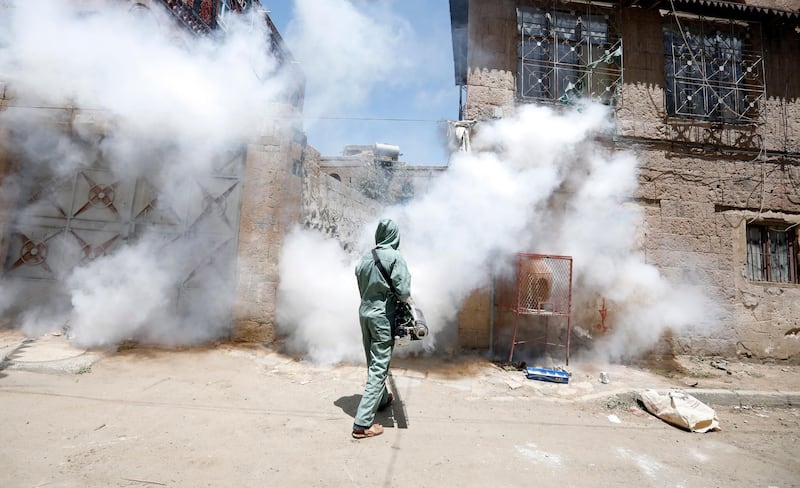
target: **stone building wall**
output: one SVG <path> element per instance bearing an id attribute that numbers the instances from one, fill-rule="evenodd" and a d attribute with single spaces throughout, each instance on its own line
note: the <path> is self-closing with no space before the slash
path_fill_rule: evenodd
<path id="1" fill-rule="evenodd" d="M 492 317 L 492 294 L 490 289 L 480 289 L 472 292 L 466 299 L 461 307 L 457 318 L 458 324 L 458 342 L 461 347 L 473 349 L 494 349 L 496 337 L 492 337 L 493 330 L 489 325 L 493 322 Z"/>
<path id="2" fill-rule="evenodd" d="M 279 281 L 278 262 L 284 238 L 291 228 L 299 221 L 302 212 L 303 164 L 304 155 L 308 149 L 304 134 L 299 130 L 276 125 L 269 129 L 258 140 L 248 144 L 244 177 L 237 260 L 237 288 L 233 316 L 234 321 L 233 339 L 243 341 L 270 342 L 274 337 L 274 326 L 277 290 Z"/>
<path id="3" fill-rule="evenodd" d="M 761 124 L 726 126 L 668 117 L 665 104 L 663 20 L 657 9 L 627 8 L 619 19 L 624 48 L 623 88 L 616 108 L 617 132 L 613 146 L 636 153 L 641 163 L 640 186 L 635 198 L 645 211 L 645 237 L 642 243 L 648 262 L 657 266 L 665 275 L 701 280 L 723 308 L 723 330 L 705 334 L 701 332 L 671 338 L 668 347 L 678 353 L 740 355 L 759 358 L 800 359 L 800 285 L 756 282 L 747 279 L 746 224 L 777 221 L 790 225 L 800 221 L 800 81 L 793 73 L 800 60 L 800 35 L 794 29 L 795 24 L 777 18 L 761 17 L 764 41 L 766 102 Z M 467 68 L 467 95 L 464 107 L 464 118 L 483 120 L 513 115 L 516 102 L 517 36 L 516 9 L 518 2 L 469 0 Z M 462 346 L 485 347 L 493 322 L 487 290 L 477 292 L 468 299 L 460 317 L 459 334 Z M 763 1 L 747 4 L 800 10 L 800 1 Z"/>
<path id="4" fill-rule="evenodd" d="M 413 165 L 394 159 L 384 159 L 374 153 L 371 146 L 347 146 L 351 147 L 364 147 L 369 148 L 358 155 L 330 156 L 323 156 L 320 160 L 320 167 L 322 171 L 345 184 L 359 191 L 362 195 L 387 205 L 402 203 L 406 202 L 427 192 L 433 182 L 445 170 L 447 166 Z"/>
<path id="5" fill-rule="evenodd" d="M 11 202 L 8 200 L 9 196 L 0 194 L 0 263 L 5 263 L 7 255 L 9 242 L 8 241 L 9 234 L 8 229 L 11 217 L 10 212 Z M 11 162 L 4 148 L 8 147 L 8 134 L 7 130 L 0 129 L 0 188 L 3 188 L 4 179 L 11 171 Z M 5 84 L 0 80 L 0 112 L 4 111 L 7 101 Z"/>
<path id="6" fill-rule="evenodd" d="M 663 90 L 663 40 L 661 34 L 662 19 L 657 12 L 629 8 L 623 15 L 623 39 L 635 39 L 637 49 L 626 49 L 623 100 L 617 112 L 618 131 L 622 144 L 635 149 L 642 164 L 638 197 L 645 207 L 647 228 L 645 245 L 648 262 L 655 264 L 666 274 L 684 275 L 694 273 L 713 288 L 714 294 L 725 308 L 724 329 L 711 335 L 691 335 L 673 338 L 673 345 L 678 352 L 708 354 L 738 354 L 763 358 L 797 358 L 800 354 L 800 343 L 790 331 L 798 326 L 799 285 L 751 282 L 746 276 L 746 223 L 765 221 L 800 222 L 800 166 L 798 138 L 800 134 L 800 86 L 790 67 L 800 62 L 800 37 L 787 25 L 764 25 L 766 74 L 766 123 L 745 126 L 721 127 L 713 124 L 667 118 Z"/>
<path id="7" fill-rule="evenodd" d="M 10 235 L 9 228 L 11 220 L 11 202 L 8 195 L 0 195 L 0 263 L 6 263 L 9 244 L 9 239 Z M 4 145 L 3 134 L 0 134 L 0 188 L 3 187 L 5 177 L 10 173 L 10 162 L 3 149 Z"/>
<path id="8" fill-rule="evenodd" d="M 467 78 L 468 90 L 464 115 L 465 119 L 483 120 L 510 116 L 514 114 L 515 99 L 517 52 L 516 23 L 516 10 L 517 2 L 510 0 L 485 1 L 481 0 L 469 0 L 469 23 L 468 28 L 469 44 L 467 64 Z"/>
<path id="9" fill-rule="evenodd" d="M 383 206 L 380 202 L 367 197 L 356 187 L 351 185 L 348 179 L 341 181 L 331 176 L 320 165 L 320 154 L 314 150 L 309 150 L 304 163 L 303 200 L 303 209 L 300 221 L 305 227 L 318 230 L 329 237 L 336 238 L 347 252 L 358 248 L 358 241 L 363 225 L 377 218 Z"/>

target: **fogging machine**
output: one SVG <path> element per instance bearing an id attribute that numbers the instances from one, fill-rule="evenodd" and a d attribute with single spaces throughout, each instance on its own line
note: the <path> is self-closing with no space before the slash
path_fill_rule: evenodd
<path id="1" fill-rule="evenodd" d="M 428 335 L 429 330 L 421 310 L 415 306 L 404 302 L 398 302 L 398 307 L 393 332 L 395 340 L 395 346 L 401 346 L 410 344 L 413 341 L 421 340 Z"/>
<path id="2" fill-rule="evenodd" d="M 393 335 L 395 339 L 395 345 L 406 345 L 413 341 L 420 340 L 428 334 L 428 328 L 421 310 L 411 303 L 398 300 L 395 299 L 395 319 L 393 324 Z M 382 264 L 374 248 L 372 254 L 374 262 L 379 271 L 389 287 L 394 297 L 398 295 L 390 276 Z"/>

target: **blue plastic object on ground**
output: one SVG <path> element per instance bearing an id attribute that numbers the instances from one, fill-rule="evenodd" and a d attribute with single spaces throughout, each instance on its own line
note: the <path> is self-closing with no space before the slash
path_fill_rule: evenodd
<path id="1" fill-rule="evenodd" d="M 526 367 L 526 375 L 528 379 L 560 383 L 569 383 L 570 373 L 560 370 L 547 369 L 543 368 Z"/>

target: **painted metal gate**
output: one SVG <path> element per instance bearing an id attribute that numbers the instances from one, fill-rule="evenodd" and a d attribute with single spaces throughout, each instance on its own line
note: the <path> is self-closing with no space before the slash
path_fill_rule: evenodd
<path id="1" fill-rule="evenodd" d="M 136 242 L 144 235 L 158 235 L 156 252 L 177 253 L 182 266 L 175 281 L 173 302 L 179 311 L 191 308 L 194 300 L 203 300 L 205 284 L 210 280 L 228 287 L 231 294 L 235 285 L 235 265 L 238 246 L 239 219 L 246 148 L 242 147 L 231 151 L 219 159 L 210 174 L 183 182 L 179 195 L 173 194 L 174 188 L 160 187 L 147 178 L 125 179 L 116 176 L 104 162 L 96 162 L 62 178 L 52 177 L 39 178 L 19 200 L 2 279 L 24 284 L 26 306 L 58 299 L 58 284 L 76 267 L 118 250 L 123 246 Z"/>

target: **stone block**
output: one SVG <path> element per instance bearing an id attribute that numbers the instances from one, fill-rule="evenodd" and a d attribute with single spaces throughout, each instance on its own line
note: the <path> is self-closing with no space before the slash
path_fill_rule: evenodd
<path id="1" fill-rule="evenodd" d="M 231 333 L 231 340 L 235 342 L 244 343 L 272 344 L 275 339 L 275 329 L 272 323 L 260 322 L 252 320 L 239 320 L 234 322 Z"/>

